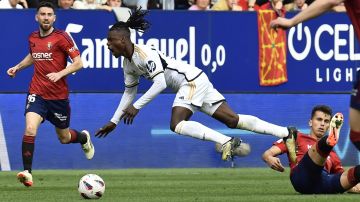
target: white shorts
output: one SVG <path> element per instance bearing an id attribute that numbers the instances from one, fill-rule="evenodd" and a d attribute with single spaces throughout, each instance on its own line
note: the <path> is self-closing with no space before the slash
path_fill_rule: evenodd
<path id="1" fill-rule="evenodd" d="M 177 93 L 173 103 L 173 107 L 177 106 L 184 107 L 190 110 L 194 113 L 195 111 L 199 110 L 211 116 L 212 116 L 217 109 L 225 99 L 224 96 L 217 91 L 209 80 L 205 73 L 202 73 L 199 77 L 192 81 L 186 83 L 181 86 Z"/>

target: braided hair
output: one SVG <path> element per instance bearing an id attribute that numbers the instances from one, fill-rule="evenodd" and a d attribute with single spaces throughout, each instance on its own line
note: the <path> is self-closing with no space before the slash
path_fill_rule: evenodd
<path id="1" fill-rule="evenodd" d="M 145 14 L 146 16 L 149 11 L 147 10 L 141 10 L 141 7 L 139 7 L 130 15 L 129 19 L 125 22 L 120 21 L 115 23 L 110 29 L 110 31 L 125 31 L 130 38 L 130 32 L 129 28 L 134 29 L 141 32 L 145 32 L 150 26 L 150 24 L 145 18 L 144 20 Z"/>

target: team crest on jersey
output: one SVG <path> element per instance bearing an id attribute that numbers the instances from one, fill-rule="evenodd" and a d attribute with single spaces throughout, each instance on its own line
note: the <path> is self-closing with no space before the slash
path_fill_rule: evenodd
<path id="1" fill-rule="evenodd" d="M 147 62 L 147 68 L 150 73 L 154 72 L 156 70 L 156 66 L 155 62 L 150 60 L 150 61 Z"/>
<path id="2" fill-rule="evenodd" d="M 48 42 L 47 45 L 48 50 L 51 50 L 52 44 L 52 42 Z"/>

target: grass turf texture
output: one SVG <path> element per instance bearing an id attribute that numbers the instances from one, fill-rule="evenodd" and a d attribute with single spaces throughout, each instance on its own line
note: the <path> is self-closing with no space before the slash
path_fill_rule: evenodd
<path id="1" fill-rule="evenodd" d="M 252 201 L 256 202 L 265 201 L 289 201 L 293 202 L 300 201 L 314 201 L 318 202 L 323 201 L 330 202 L 343 201 L 360 201 L 360 194 L 314 195 L 301 195 L 294 191 L 290 183 L 288 175 L 289 169 L 284 173 L 279 173 L 266 168 L 227 168 L 216 169 L 201 168 L 197 169 L 135 169 L 113 170 L 48 170 L 44 171 L 38 170 L 33 171 L 34 181 L 34 186 L 29 188 L 25 187 L 16 180 L 16 172 L 0 172 L 0 202 L 12 201 L 44 201 L 48 202 L 53 201 L 83 201 L 77 190 L 77 185 L 78 181 L 84 174 L 91 173 L 97 174 L 103 178 L 106 184 L 106 190 L 104 195 L 99 201 L 118 201 L 122 202 L 127 201 L 132 202 L 137 201 L 141 202 L 150 201 L 158 202 L 211 201 Z"/>

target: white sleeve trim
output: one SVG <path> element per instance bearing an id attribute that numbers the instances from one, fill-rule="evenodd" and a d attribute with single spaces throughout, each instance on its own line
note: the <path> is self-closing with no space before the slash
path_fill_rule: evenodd
<path id="1" fill-rule="evenodd" d="M 145 94 L 140 97 L 133 105 L 136 109 L 140 109 L 150 102 L 152 100 L 159 94 L 164 90 L 165 90 L 167 86 L 165 78 L 164 73 L 160 73 L 153 78 L 153 82 L 154 82 L 152 85 Z"/>
<path id="2" fill-rule="evenodd" d="M 131 88 L 125 88 L 125 91 L 117 108 L 117 109 L 114 114 L 112 118 L 111 117 L 111 122 L 115 123 L 116 125 L 119 123 L 121 115 L 123 114 L 123 110 L 126 108 L 131 104 L 135 97 L 137 92 L 137 86 L 135 86 Z"/>

